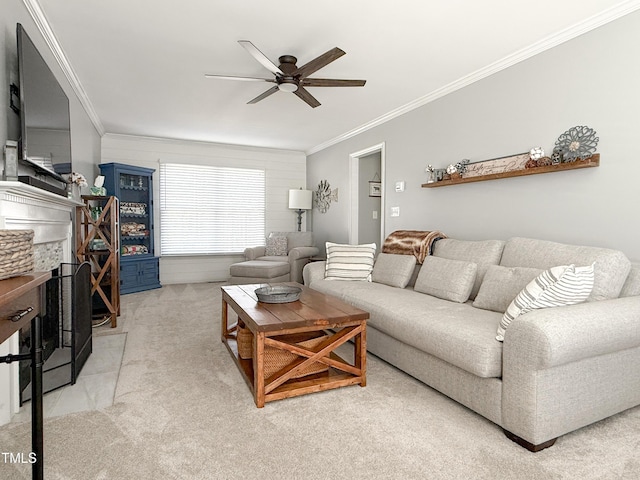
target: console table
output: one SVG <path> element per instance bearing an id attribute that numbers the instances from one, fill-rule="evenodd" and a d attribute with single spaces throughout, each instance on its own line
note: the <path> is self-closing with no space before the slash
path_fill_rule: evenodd
<path id="1" fill-rule="evenodd" d="M 35 456 L 35 460 L 32 466 L 32 479 L 43 479 L 43 414 L 42 393 L 43 389 L 42 380 L 42 339 L 40 309 L 44 293 L 43 288 L 45 282 L 51 278 L 51 272 L 39 272 L 6 279 L 0 281 L 0 344 L 6 340 L 19 330 L 31 322 L 31 350 L 29 354 L 8 355 L 0 357 L 0 363 L 9 363 L 20 360 L 30 360 L 32 373 L 31 377 L 32 391 L 32 452 Z"/>

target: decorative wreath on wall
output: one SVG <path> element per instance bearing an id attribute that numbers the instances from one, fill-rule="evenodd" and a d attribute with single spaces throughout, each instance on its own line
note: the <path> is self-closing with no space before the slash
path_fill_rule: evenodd
<path id="1" fill-rule="evenodd" d="M 317 209 L 322 213 L 326 213 L 330 207 L 332 201 L 338 202 L 338 188 L 332 190 L 328 181 L 326 180 L 321 180 L 318 185 L 317 189 L 314 193 L 314 202 Z"/>

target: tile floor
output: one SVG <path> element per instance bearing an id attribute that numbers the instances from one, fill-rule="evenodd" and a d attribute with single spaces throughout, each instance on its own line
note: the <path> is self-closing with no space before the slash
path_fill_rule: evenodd
<path id="1" fill-rule="evenodd" d="M 45 394 L 43 398 L 43 413 L 45 418 L 58 416 L 83 411 L 104 408 L 112 405 L 126 341 L 126 333 L 93 336 L 93 351 L 87 360 L 74 385 L 69 385 Z M 31 415 L 31 403 L 27 401 L 13 418 L 12 422 L 23 422 L 30 421 Z"/>

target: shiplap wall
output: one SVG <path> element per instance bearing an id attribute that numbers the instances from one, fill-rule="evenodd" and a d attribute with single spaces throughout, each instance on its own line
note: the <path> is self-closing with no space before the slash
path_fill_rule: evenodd
<path id="1" fill-rule="evenodd" d="M 291 231 L 297 228 L 295 213 L 288 209 L 288 189 L 306 188 L 306 157 L 304 153 L 298 152 L 198 142 L 107 134 L 102 139 L 102 163 L 114 162 L 157 169 L 154 175 L 154 216 L 156 255 L 160 256 L 160 282 L 166 284 L 223 281 L 228 280 L 230 264 L 243 260 L 243 255 L 167 256 L 163 256 L 159 246 L 162 229 L 159 216 L 159 162 L 255 168 L 265 169 L 266 175 L 266 230 L 265 235 L 272 231 Z"/>

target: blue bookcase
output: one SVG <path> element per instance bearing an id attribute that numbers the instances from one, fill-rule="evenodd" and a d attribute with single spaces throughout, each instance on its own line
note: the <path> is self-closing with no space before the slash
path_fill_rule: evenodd
<path id="1" fill-rule="evenodd" d="M 153 194 L 153 186 L 152 177 L 155 170 L 147 168 L 133 166 L 117 163 L 108 163 L 98 165 L 105 178 L 105 186 L 107 190 L 107 195 L 113 195 L 119 199 L 120 211 L 120 294 L 127 294 L 161 287 L 159 279 L 159 258 L 154 255 Z"/>

